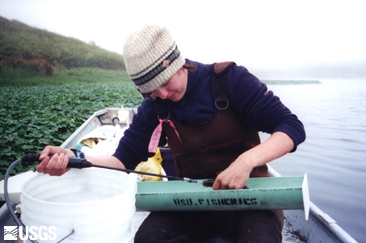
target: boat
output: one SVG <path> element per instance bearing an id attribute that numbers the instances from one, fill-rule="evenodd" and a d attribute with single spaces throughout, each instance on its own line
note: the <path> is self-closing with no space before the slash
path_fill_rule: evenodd
<path id="1" fill-rule="evenodd" d="M 284 210 L 285 220 L 282 234 L 283 238 L 283 242 L 307 242 L 311 243 L 316 242 L 328 243 L 335 242 L 358 242 L 337 224 L 338 223 L 309 200 L 307 204 L 308 216 L 303 209 L 291 210 Z M 108 108 L 97 111 L 78 128 L 61 146 L 64 148 L 80 148 L 80 141 L 98 128 L 105 126 L 119 126 L 122 128 L 127 127 L 132 121 L 133 117 L 137 112 L 137 108 L 125 108 Z M 169 175 L 173 167 L 172 162 L 172 156 L 168 148 L 161 148 L 163 160 L 162 164 L 164 169 L 163 173 Z M 0 208 L 0 222 L 2 226 L 16 225 L 10 214 L 6 204 Z M 142 211 L 137 210 L 132 220 L 133 227 L 132 231 L 136 232 L 139 226 L 142 222 L 149 212 L 144 210 Z M 270 177 L 277 178 L 283 177 L 274 169 L 268 164 Z M 16 203 L 11 203 L 12 210 L 15 210 Z"/>

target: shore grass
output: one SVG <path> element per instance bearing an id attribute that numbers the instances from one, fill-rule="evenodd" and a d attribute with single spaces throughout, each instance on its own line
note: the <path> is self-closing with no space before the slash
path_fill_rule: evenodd
<path id="1" fill-rule="evenodd" d="M 5 73 L 0 74 L 0 86 L 15 86 L 19 87 L 39 85 L 61 85 L 73 83 L 75 84 L 82 83 L 114 82 L 125 81 L 129 81 L 132 83 L 129 78 L 127 72 L 123 70 L 105 70 L 97 68 L 82 67 L 70 69 L 63 68 L 57 69 L 54 76 L 44 76 L 38 75 L 37 71 L 30 68 L 16 68 L 8 67 Z"/>
<path id="2" fill-rule="evenodd" d="M 98 68 L 83 67 L 68 69 L 64 68 L 60 68 L 56 70 L 53 76 L 39 75 L 37 71 L 33 67 L 21 68 L 14 68 L 10 66 L 5 66 L 0 76 L 0 86 L 28 86 L 49 84 L 56 85 L 60 85 L 70 83 L 92 83 L 104 81 L 117 81 L 129 80 L 127 72 L 123 70 L 106 70 Z M 260 80 L 264 83 L 270 85 L 288 85 L 311 84 L 319 84 L 322 82 L 315 80 Z"/>

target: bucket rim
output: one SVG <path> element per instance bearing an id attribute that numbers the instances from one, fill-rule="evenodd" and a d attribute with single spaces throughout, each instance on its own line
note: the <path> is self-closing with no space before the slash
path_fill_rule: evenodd
<path id="1" fill-rule="evenodd" d="M 41 174 L 41 173 L 39 174 L 24 181 L 24 182 L 21 187 L 21 191 L 20 200 L 21 204 L 24 204 L 24 200 L 22 200 L 22 197 L 24 197 L 31 201 L 38 203 L 46 204 L 52 206 L 72 207 L 76 206 L 87 205 L 91 205 L 96 203 L 97 202 L 99 203 L 106 202 L 114 200 L 118 197 L 120 197 L 127 192 L 127 193 L 131 193 L 131 191 L 135 191 L 133 193 L 135 196 L 137 189 L 137 181 L 134 177 L 128 176 L 130 175 L 123 173 L 127 176 L 124 178 L 128 178 L 133 184 L 133 185 L 121 194 L 117 194 L 117 195 L 106 198 L 88 202 L 70 202 L 72 203 L 64 202 L 51 202 L 35 198 L 29 195 L 24 189 L 24 187 L 28 186 L 31 181 L 37 179 L 35 178 L 51 176 L 47 174 Z M 97 170 L 100 168 L 86 168 L 89 170 Z M 72 169 L 66 173 L 68 173 L 73 170 L 76 171 L 80 170 L 78 169 Z M 109 171 L 112 173 L 120 173 L 122 172 L 114 171 Z"/>

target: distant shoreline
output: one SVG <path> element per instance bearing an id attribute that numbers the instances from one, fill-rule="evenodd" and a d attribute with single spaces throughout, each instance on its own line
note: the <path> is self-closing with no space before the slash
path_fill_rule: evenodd
<path id="1" fill-rule="evenodd" d="M 321 84 L 321 82 L 316 80 L 261 80 L 261 82 L 262 82 L 269 85 L 277 85 L 275 84 L 282 85 L 291 85 L 308 84 Z"/>

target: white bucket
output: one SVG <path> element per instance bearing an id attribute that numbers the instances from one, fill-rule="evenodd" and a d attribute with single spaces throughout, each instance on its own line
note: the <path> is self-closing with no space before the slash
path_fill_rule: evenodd
<path id="1" fill-rule="evenodd" d="M 24 225 L 28 226 L 45 227 L 55 226 L 57 237 L 55 240 L 36 240 L 40 242 L 56 242 L 62 239 L 73 231 L 75 232 L 62 242 L 86 242 L 90 243 L 105 242 L 115 242 L 122 243 L 131 241 L 131 219 L 135 212 L 135 195 L 137 190 L 136 175 L 111 170 L 91 168 L 84 169 L 72 169 L 65 174 L 59 177 L 40 174 L 26 181 L 22 186 L 21 203 L 21 219 Z"/>

